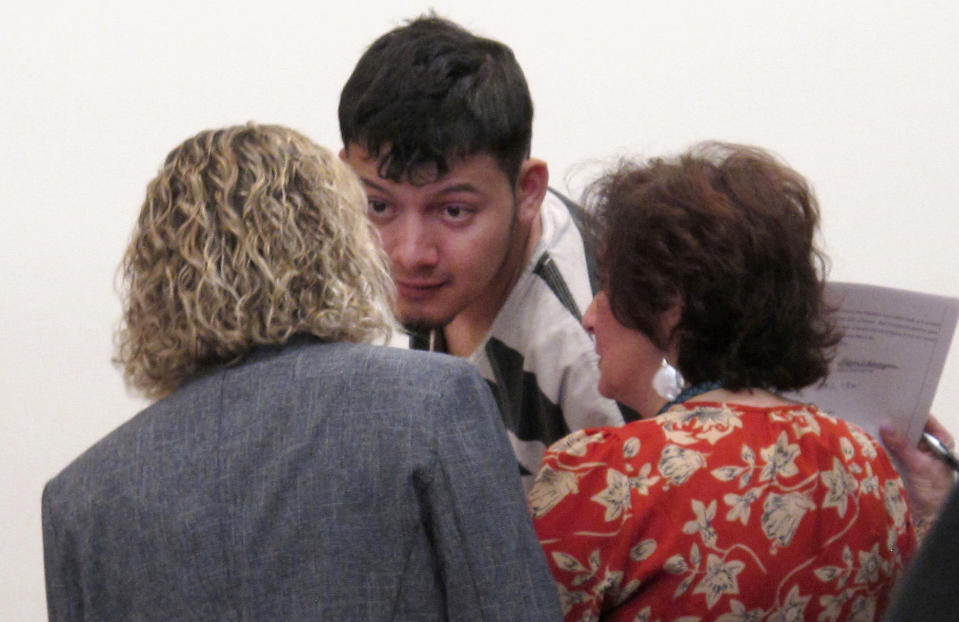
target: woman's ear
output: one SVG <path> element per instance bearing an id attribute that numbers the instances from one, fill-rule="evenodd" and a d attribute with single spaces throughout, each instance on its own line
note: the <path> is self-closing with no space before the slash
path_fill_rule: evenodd
<path id="1" fill-rule="evenodd" d="M 682 318 L 684 306 L 681 300 L 677 300 L 674 304 L 663 312 L 660 316 L 662 334 L 665 338 L 667 351 L 669 360 L 674 361 L 678 360 L 678 340 L 676 337 L 676 329 Z"/>

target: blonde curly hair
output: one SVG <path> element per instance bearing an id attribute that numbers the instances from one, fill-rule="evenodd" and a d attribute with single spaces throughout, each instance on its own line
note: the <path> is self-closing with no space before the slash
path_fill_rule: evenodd
<path id="1" fill-rule="evenodd" d="M 251 124 L 201 132 L 171 151 L 157 177 L 152 180 L 120 269 L 124 314 L 116 333 L 115 363 L 122 368 L 127 386 L 153 399 L 167 395 L 204 365 L 237 361 L 258 344 L 282 344 L 294 334 L 309 334 L 328 341 L 370 342 L 390 338 L 393 322 L 391 311 L 395 294 L 384 255 L 367 221 L 365 195 L 355 175 L 329 151 L 287 127 Z"/>

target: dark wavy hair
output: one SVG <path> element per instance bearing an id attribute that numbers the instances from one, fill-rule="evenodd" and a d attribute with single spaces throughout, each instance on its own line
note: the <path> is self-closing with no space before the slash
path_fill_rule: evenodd
<path id="1" fill-rule="evenodd" d="M 824 377 L 840 335 L 833 326 L 822 296 L 827 258 L 813 245 L 820 215 L 815 197 L 805 178 L 756 147 L 704 142 L 675 159 L 654 159 L 642 164 L 624 162 L 589 187 L 586 198 L 592 217 L 591 230 L 599 251 L 599 266 L 615 317 L 625 326 L 641 331 L 662 349 L 674 338 L 679 350 L 678 367 L 689 382 L 718 381 L 728 389 L 758 388 L 779 391 L 799 389 Z M 682 315 L 672 335 L 662 334 L 659 316 L 678 302 L 682 305 Z"/>
<path id="2" fill-rule="evenodd" d="M 414 20 L 381 36 L 365 52 L 342 90 L 338 110 L 341 135 L 344 146 L 358 145 L 379 160 L 379 175 L 396 182 L 406 179 L 415 183 L 441 177 L 447 173 L 453 160 L 481 153 L 491 155 L 511 182 L 515 182 L 522 162 L 529 155 L 532 131 L 533 108 L 527 82 L 510 48 L 499 42 L 476 36 L 456 24 L 431 14 Z"/>

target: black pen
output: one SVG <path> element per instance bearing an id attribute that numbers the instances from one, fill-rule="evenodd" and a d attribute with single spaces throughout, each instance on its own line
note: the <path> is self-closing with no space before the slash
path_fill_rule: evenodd
<path id="1" fill-rule="evenodd" d="M 951 451 L 936 437 L 928 432 L 923 431 L 922 437 L 930 448 L 945 462 L 955 471 L 959 472 L 959 458 Z"/>

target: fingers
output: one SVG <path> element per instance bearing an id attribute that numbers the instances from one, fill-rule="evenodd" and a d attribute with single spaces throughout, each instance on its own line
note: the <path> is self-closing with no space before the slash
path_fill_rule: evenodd
<path id="1" fill-rule="evenodd" d="M 898 463 L 897 468 L 901 467 L 904 471 L 903 475 L 906 480 L 911 480 L 916 473 L 921 473 L 925 470 L 924 461 L 930 460 L 931 456 L 923 452 L 918 445 L 914 445 L 909 442 L 907 436 L 892 428 L 880 427 L 879 431 L 881 439 L 888 452 Z"/>
<path id="2" fill-rule="evenodd" d="M 955 441 L 952 435 L 942 424 L 936 417 L 930 414 L 923 429 L 939 439 L 945 446 L 951 450 L 955 447 Z"/>
<path id="3" fill-rule="evenodd" d="M 909 442 L 906 436 L 895 429 L 890 427 L 880 426 L 879 433 L 883 444 L 894 454 L 898 457 L 901 457 L 902 453 L 908 449 Z"/>

